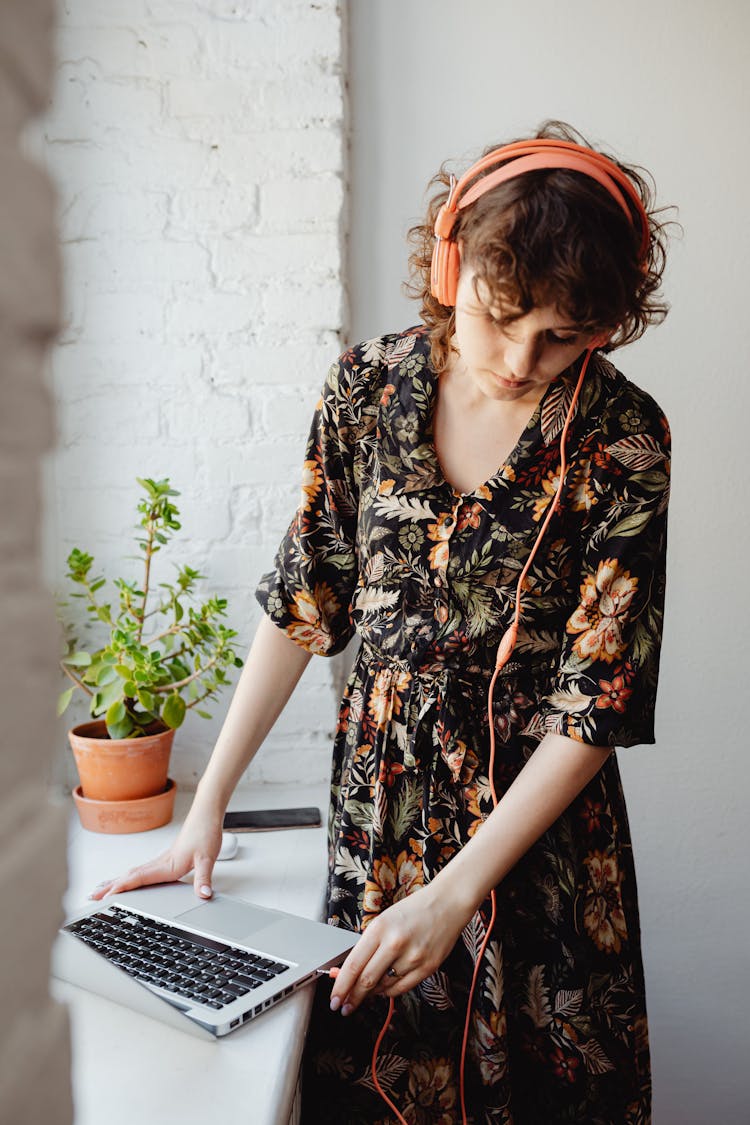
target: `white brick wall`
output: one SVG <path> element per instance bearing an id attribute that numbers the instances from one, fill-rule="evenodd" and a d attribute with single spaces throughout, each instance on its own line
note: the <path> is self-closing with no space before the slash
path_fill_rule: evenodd
<path id="1" fill-rule="evenodd" d="M 74 545 L 95 555 L 97 574 L 140 577 L 131 560 L 138 476 L 169 477 L 178 491 L 183 530 L 157 561 L 155 582 L 174 574 L 170 563 L 194 565 L 208 576 L 202 591 L 226 596 L 243 657 L 261 614 L 252 593 L 296 507 L 304 442 L 327 368 L 341 349 L 346 316 L 343 255 L 345 183 L 342 0 L 253 0 L 204 4 L 178 0 L 67 0 L 59 5 L 56 81 L 51 109 L 29 140 L 57 183 L 66 281 L 63 331 L 48 368 L 58 412 L 58 447 L 47 461 L 46 581 L 65 592 L 65 558 Z M 313 660 L 297 692 L 250 771 L 254 778 L 315 780 L 328 777 L 335 702 L 328 661 Z M 228 690 L 212 708 L 212 722 L 191 716 L 178 735 L 171 770 L 178 783 L 193 784 L 205 765 L 231 698 Z M 64 730 L 88 715 L 80 700 L 60 721 L 58 779 L 71 785 L 75 777 Z"/>

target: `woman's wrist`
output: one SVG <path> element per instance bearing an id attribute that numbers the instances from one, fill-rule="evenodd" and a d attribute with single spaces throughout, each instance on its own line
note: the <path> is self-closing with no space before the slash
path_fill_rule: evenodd
<path id="1" fill-rule="evenodd" d="M 233 789 L 220 785 L 213 779 L 204 774 L 198 782 L 192 804 L 191 809 L 199 810 L 203 814 L 222 821 Z"/>
<path id="2" fill-rule="evenodd" d="M 445 897 L 458 914 L 468 922 L 493 889 L 498 886 L 527 850 L 551 825 L 601 767 L 611 752 L 610 748 L 589 746 L 558 734 L 547 734 L 494 810 L 480 826 L 474 835 L 434 878 L 430 885 L 435 893 Z"/>
<path id="3" fill-rule="evenodd" d="M 452 923 L 459 925 L 459 932 L 468 924 L 485 897 L 474 884 L 472 880 L 456 861 L 460 858 L 460 853 L 440 870 L 427 886 L 435 901 L 439 903 L 441 911 L 449 917 Z"/>

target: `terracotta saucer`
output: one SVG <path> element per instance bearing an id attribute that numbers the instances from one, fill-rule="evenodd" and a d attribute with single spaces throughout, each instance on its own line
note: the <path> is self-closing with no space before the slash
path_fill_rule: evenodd
<path id="1" fill-rule="evenodd" d="M 82 826 L 89 831 L 104 833 L 134 833 L 150 830 L 168 824 L 172 818 L 177 785 L 172 779 L 168 777 L 165 791 L 150 797 L 120 801 L 107 801 L 83 797 L 81 784 L 74 789 L 73 796 L 79 815 Z"/>

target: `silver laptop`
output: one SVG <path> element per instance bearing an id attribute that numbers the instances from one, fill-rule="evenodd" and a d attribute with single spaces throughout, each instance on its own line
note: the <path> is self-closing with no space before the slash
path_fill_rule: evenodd
<path id="1" fill-rule="evenodd" d="M 191 882 L 156 885 L 107 897 L 72 915 L 59 931 L 52 951 L 51 974 L 210 1041 L 240 1027 L 330 968 L 341 963 L 360 935 L 248 902 L 237 897 L 215 893 L 210 901 L 198 901 Z"/>

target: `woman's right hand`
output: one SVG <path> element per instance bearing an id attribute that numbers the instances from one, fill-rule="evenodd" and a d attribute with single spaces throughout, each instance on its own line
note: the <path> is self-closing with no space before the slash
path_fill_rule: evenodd
<path id="1" fill-rule="evenodd" d="M 210 898 L 212 893 L 211 883 L 212 871 L 222 843 L 222 826 L 223 814 L 207 810 L 194 801 L 180 832 L 171 846 L 157 857 L 114 878 L 105 880 L 98 884 L 90 894 L 89 899 L 98 900 L 109 894 L 114 894 L 152 884 L 175 881 L 193 870 L 195 893 L 202 899 Z"/>

